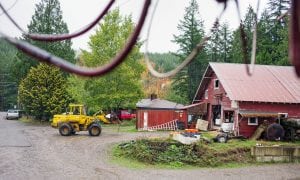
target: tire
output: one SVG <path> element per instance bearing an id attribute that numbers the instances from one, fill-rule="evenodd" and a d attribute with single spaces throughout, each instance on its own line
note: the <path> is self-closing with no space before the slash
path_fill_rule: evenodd
<path id="1" fill-rule="evenodd" d="M 275 123 L 270 125 L 269 125 L 266 131 L 267 139 L 268 140 L 274 141 L 277 140 L 282 140 L 284 136 L 285 132 L 283 128 L 280 124 Z"/>
<path id="2" fill-rule="evenodd" d="M 218 135 L 217 137 L 217 141 L 220 143 L 226 143 L 228 139 L 226 135 Z"/>
<path id="3" fill-rule="evenodd" d="M 63 136 L 70 136 L 73 130 L 72 129 L 71 125 L 67 123 L 64 123 L 60 125 L 59 129 L 59 133 Z"/>
<path id="4" fill-rule="evenodd" d="M 295 138 L 296 134 L 295 129 L 291 128 L 287 128 L 289 129 L 285 130 L 285 138 L 286 140 L 295 141 Z"/>
<path id="5" fill-rule="evenodd" d="M 89 135 L 92 136 L 99 136 L 101 133 L 102 128 L 101 127 L 99 124 L 93 123 L 95 124 L 90 125 L 89 129 L 88 127 Z"/>

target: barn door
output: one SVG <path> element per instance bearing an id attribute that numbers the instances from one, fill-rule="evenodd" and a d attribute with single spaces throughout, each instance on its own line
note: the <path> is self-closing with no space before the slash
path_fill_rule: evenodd
<path id="1" fill-rule="evenodd" d="M 144 119 L 143 117 L 144 121 L 144 126 L 142 127 L 147 128 L 148 128 L 148 112 L 144 112 Z"/>

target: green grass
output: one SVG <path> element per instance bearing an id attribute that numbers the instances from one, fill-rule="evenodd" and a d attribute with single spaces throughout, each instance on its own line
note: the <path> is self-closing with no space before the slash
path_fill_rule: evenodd
<path id="1" fill-rule="evenodd" d="M 136 123 L 135 119 L 131 120 L 125 120 L 120 123 L 122 124 L 103 124 L 101 125 L 105 128 L 109 128 L 113 130 L 113 131 L 126 132 L 133 133 L 138 132 L 136 128 Z"/>
<path id="2" fill-rule="evenodd" d="M 33 118 L 29 117 L 24 117 L 24 116 L 20 118 L 19 117 L 19 121 L 20 121 L 25 124 L 29 125 L 44 126 L 49 126 L 50 124 L 50 122 L 49 121 L 45 121 L 35 120 Z"/>
<path id="3" fill-rule="evenodd" d="M 112 148 L 111 157 L 110 159 L 112 163 L 120 165 L 124 167 L 130 168 L 133 169 L 138 169 L 151 168 L 155 167 L 155 166 L 148 164 L 143 163 L 133 159 L 125 158 L 125 157 L 120 155 L 122 150 L 117 147 L 117 144 L 110 148 Z"/>
<path id="4" fill-rule="evenodd" d="M 244 140 L 239 140 L 233 139 L 235 140 L 230 140 L 226 143 L 211 143 L 209 146 L 210 148 L 215 150 L 217 151 L 221 151 L 228 150 L 236 148 L 250 148 L 256 145 L 256 141 Z"/>
<path id="5" fill-rule="evenodd" d="M 204 141 L 193 145 L 183 145 L 175 141 L 168 139 L 141 139 L 133 142 L 123 143 L 121 146 L 117 145 L 114 146 L 112 151 L 113 163 L 132 168 L 165 168 L 169 169 L 202 168 L 233 168 L 262 165 L 271 164 L 276 164 L 274 163 L 257 163 L 250 153 L 250 149 L 257 144 L 261 144 L 265 146 L 279 145 L 290 146 L 300 146 L 300 141 L 296 142 L 278 142 L 260 141 L 240 140 L 234 139 L 230 140 L 226 143 L 208 143 Z M 209 134 L 204 137 L 208 138 Z"/>
<path id="6" fill-rule="evenodd" d="M 121 155 L 122 154 L 121 152 L 122 150 L 118 148 L 118 145 L 113 145 L 115 146 L 111 147 L 112 150 L 110 156 L 110 161 L 114 164 L 116 164 L 127 168 L 134 169 L 157 169 L 192 169 L 197 168 L 197 167 L 189 165 L 172 163 L 168 164 L 149 164 L 141 162 L 137 160 L 131 158 L 127 158 Z"/>

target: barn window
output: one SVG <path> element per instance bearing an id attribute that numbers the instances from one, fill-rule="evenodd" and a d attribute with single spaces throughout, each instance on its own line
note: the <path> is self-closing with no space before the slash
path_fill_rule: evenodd
<path id="1" fill-rule="evenodd" d="M 219 81 L 220 80 L 216 79 L 214 81 L 214 89 L 218 89 L 219 87 Z"/>
<path id="2" fill-rule="evenodd" d="M 224 111 L 225 121 L 225 123 L 233 123 L 234 121 L 234 111 Z"/>
<path id="3" fill-rule="evenodd" d="M 205 90 L 204 98 L 207 99 L 208 99 L 208 90 Z"/>
<path id="4" fill-rule="evenodd" d="M 258 125 L 258 118 L 256 117 L 249 117 L 248 120 L 248 125 Z"/>

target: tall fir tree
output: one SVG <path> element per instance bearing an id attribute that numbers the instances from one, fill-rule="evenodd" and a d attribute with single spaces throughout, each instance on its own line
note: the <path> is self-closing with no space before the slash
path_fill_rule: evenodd
<path id="1" fill-rule="evenodd" d="M 261 64 L 287 65 L 289 65 L 288 56 L 288 17 L 279 20 L 277 19 L 281 14 L 287 12 L 290 6 L 289 1 L 285 0 L 270 0 L 268 3 L 268 8 L 263 12 L 258 25 L 258 41 L 257 46 L 258 44 L 257 57 L 257 62 Z"/>
<path id="2" fill-rule="evenodd" d="M 36 61 L 21 53 L 18 53 L 15 68 L 15 78 L 20 82 L 19 89 L 20 89 L 19 98 L 20 102 L 28 113 L 37 117 L 38 118 L 44 117 L 48 119 L 55 113 L 61 112 L 67 104 L 63 104 L 68 101 L 66 96 L 67 92 L 63 85 L 60 83 L 65 83 L 65 77 L 61 77 L 61 72 L 55 67 L 44 64 L 42 64 L 35 68 L 38 64 Z M 60 9 L 60 4 L 58 0 L 42 0 L 36 6 L 35 12 L 29 25 L 27 30 L 31 33 L 57 34 L 68 33 L 67 25 L 62 18 L 62 12 Z M 75 54 L 71 47 L 71 40 L 50 43 L 46 42 L 40 42 L 31 40 L 24 36 L 23 39 L 41 48 L 46 50 L 55 55 L 71 61 L 74 61 Z M 38 86 L 31 82 L 31 79 L 36 79 L 37 82 L 46 82 L 38 84 Z M 39 94 L 35 94 L 38 89 L 40 89 Z M 29 102 L 37 102 L 34 105 Z M 39 76 L 39 69 L 41 74 Z"/>
<path id="3" fill-rule="evenodd" d="M 208 44 L 208 59 L 209 61 L 218 62 L 231 62 L 230 52 L 232 44 L 232 33 L 227 22 L 224 23 L 220 25 L 212 34 L 210 40 Z"/>
<path id="4" fill-rule="evenodd" d="M 63 20 L 62 12 L 60 6 L 59 0 L 41 0 L 41 2 L 36 5 L 35 12 L 32 17 L 31 21 L 27 27 L 29 33 L 55 34 L 60 34 L 69 32 L 67 25 Z M 56 42 L 49 42 L 35 41 L 28 38 L 24 34 L 22 40 L 26 41 L 34 45 L 46 50 L 55 55 L 63 58 L 71 62 L 75 62 L 75 53 L 71 46 L 72 46 L 72 41 L 68 40 Z M 29 69 L 33 66 L 37 66 L 39 62 L 25 55 L 21 52 L 18 52 L 15 60 L 15 64 L 13 68 L 13 75 L 18 83 L 27 75 Z"/>
<path id="5" fill-rule="evenodd" d="M 179 35 L 174 35 L 174 42 L 179 45 L 179 49 L 177 53 L 181 59 L 185 59 L 191 52 L 201 40 L 205 35 L 204 29 L 204 25 L 199 13 L 199 9 L 198 4 L 196 0 L 191 0 L 188 7 L 185 8 L 185 13 L 183 19 L 179 23 L 177 27 L 180 33 Z M 172 90 L 176 92 L 171 94 L 177 94 L 179 97 L 175 99 L 181 99 L 181 102 L 189 103 L 192 101 L 203 74 L 208 63 L 206 59 L 206 50 L 201 51 L 190 64 L 175 76 L 172 85 Z"/>
<path id="6" fill-rule="evenodd" d="M 252 38 L 254 30 L 254 27 L 256 15 L 253 8 L 250 5 L 247 9 L 247 11 L 242 23 L 246 37 L 245 36 L 247 43 L 246 51 L 247 53 L 247 58 L 250 59 L 252 46 Z M 229 53 L 232 60 L 231 62 L 238 63 L 244 63 L 243 59 L 241 33 L 239 28 L 233 32 L 232 44 L 230 45 L 232 46 Z"/>

